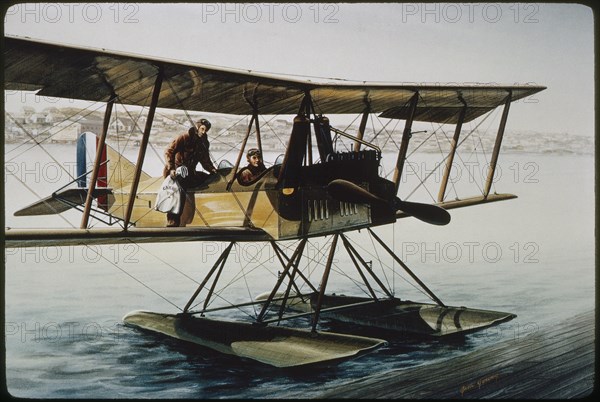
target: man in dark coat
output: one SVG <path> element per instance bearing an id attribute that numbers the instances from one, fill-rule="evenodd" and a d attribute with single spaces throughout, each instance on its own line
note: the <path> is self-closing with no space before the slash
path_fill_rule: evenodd
<path id="1" fill-rule="evenodd" d="M 205 173 L 195 169 L 199 162 L 205 170 L 211 173 L 216 173 L 217 171 L 210 158 L 209 149 L 210 144 L 208 140 L 207 133 L 211 126 L 210 122 L 205 119 L 200 119 L 189 129 L 187 133 L 182 134 L 173 140 L 165 152 L 165 158 L 166 162 L 163 172 L 163 177 L 170 175 L 173 179 L 177 180 L 184 190 L 198 186 L 209 176 Z M 167 213 L 167 227 L 175 227 L 180 225 L 181 212 L 186 199 L 185 195 L 182 199 L 182 203 L 179 214 Z"/>

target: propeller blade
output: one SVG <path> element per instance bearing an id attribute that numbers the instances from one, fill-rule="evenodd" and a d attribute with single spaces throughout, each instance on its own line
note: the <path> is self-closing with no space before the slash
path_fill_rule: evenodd
<path id="1" fill-rule="evenodd" d="M 333 198 L 339 201 L 360 204 L 377 204 L 381 203 L 389 205 L 389 202 L 375 195 L 355 184 L 346 180 L 341 179 L 337 179 L 330 182 L 327 187 L 327 190 Z"/>
<path id="2" fill-rule="evenodd" d="M 337 179 L 330 182 L 326 188 L 332 197 L 340 201 L 362 204 L 377 204 L 390 206 L 390 204 L 395 208 L 401 210 L 408 215 L 412 216 L 427 223 L 438 225 L 445 225 L 449 223 L 451 219 L 450 214 L 444 209 L 435 205 L 403 201 L 396 197 L 392 204 L 384 199 L 373 194 L 359 186 L 349 181 L 341 179 Z"/>
<path id="3" fill-rule="evenodd" d="M 396 201 L 397 208 L 407 214 L 425 222 L 436 225 L 445 225 L 449 223 L 451 219 L 451 217 L 448 211 L 436 205 L 403 201 L 398 198 Z"/>

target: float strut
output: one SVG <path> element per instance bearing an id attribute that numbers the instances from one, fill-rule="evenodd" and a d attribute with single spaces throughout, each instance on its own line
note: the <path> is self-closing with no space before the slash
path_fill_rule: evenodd
<path id="1" fill-rule="evenodd" d="M 231 249 L 235 243 L 231 242 L 227 248 L 221 254 L 211 269 L 197 289 L 194 293 L 191 298 L 186 305 L 182 313 L 187 313 L 193 302 L 204 287 L 212 275 L 219 266 L 223 267 L 226 261 Z M 214 283 L 212 289 L 210 290 L 214 289 Z M 204 309 L 207 307 L 205 305 Z"/>
<path id="2" fill-rule="evenodd" d="M 330 251 L 320 286 L 320 291 L 318 297 L 317 304 L 315 309 L 312 327 L 312 332 L 315 332 L 319 317 L 324 295 L 326 288 L 329 275 L 331 268 L 339 235 L 340 234 L 336 233 L 333 238 L 332 244 L 330 250 Z"/>
<path id="3" fill-rule="evenodd" d="M 444 303 L 419 279 L 408 267 L 405 263 L 401 261 L 399 257 L 398 257 L 369 227 L 368 230 L 369 232 L 382 246 L 405 270 L 409 274 L 427 293 L 437 304 L 443 307 L 446 307 Z"/>
<path id="4" fill-rule="evenodd" d="M 388 297 L 392 298 L 394 297 L 377 276 L 371 270 L 366 262 L 355 249 L 350 243 L 344 235 L 341 235 L 344 245 L 348 252 L 358 271 L 366 285 L 369 289 L 374 299 L 377 299 L 372 288 L 368 285 L 367 281 L 354 258 L 356 257 L 367 271 L 377 283 L 386 294 Z"/>
<path id="5" fill-rule="evenodd" d="M 288 274 L 289 270 L 292 265 L 298 265 L 304 248 L 307 241 L 307 239 L 303 238 L 290 259 L 286 265 L 283 272 L 278 279 L 276 284 L 272 290 L 268 298 L 265 302 L 261 311 L 256 319 L 257 323 L 262 321 L 271 303 L 274 298 L 276 293 L 284 279 Z"/>

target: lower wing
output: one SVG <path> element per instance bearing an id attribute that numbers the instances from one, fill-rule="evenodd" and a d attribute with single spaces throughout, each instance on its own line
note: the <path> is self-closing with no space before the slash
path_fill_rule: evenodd
<path id="1" fill-rule="evenodd" d="M 264 230 L 239 227 L 180 227 L 178 228 L 130 228 L 126 230 L 118 228 L 70 229 L 17 229 L 5 228 L 5 248 L 36 247 L 113 244 L 136 243 L 182 242 L 193 241 L 263 241 L 272 239 Z"/>

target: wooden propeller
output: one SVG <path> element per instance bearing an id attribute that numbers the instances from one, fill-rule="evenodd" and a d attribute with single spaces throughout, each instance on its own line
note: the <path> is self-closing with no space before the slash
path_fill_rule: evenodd
<path id="1" fill-rule="evenodd" d="M 327 185 L 327 189 L 331 196 L 340 201 L 361 204 L 383 205 L 390 206 L 397 210 L 400 210 L 407 214 L 425 222 L 436 225 L 445 225 L 449 223 L 451 219 L 450 214 L 444 209 L 435 205 L 422 203 L 403 201 L 396 197 L 389 201 L 375 195 L 355 184 L 349 181 L 341 179 L 337 179 L 332 181 Z"/>

